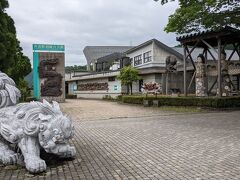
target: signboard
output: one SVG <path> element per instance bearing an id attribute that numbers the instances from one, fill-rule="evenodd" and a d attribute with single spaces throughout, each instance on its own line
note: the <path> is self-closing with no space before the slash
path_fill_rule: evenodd
<path id="1" fill-rule="evenodd" d="M 43 98 L 49 101 L 53 101 L 52 100 L 60 102 L 64 102 L 65 98 L 65 81 L 63 77 L 64 77 L 65 58 L 64 50 L 65 52 L 65 46 L 63 45 L 45 44 L 34 44 L 32 45 L 33 51 L 33 68 L 34 90 L 34 97 L 39 100 L 39 99 Z M 52 86 L 53 82 L 56 86 Z"/>
<path id="2" fill-rule="evenodd" d="M 44 44 L 33 44 L 33 50 L 36 51 L 65 51 L 65 46 L 63 45 L 58 45 Z"/>

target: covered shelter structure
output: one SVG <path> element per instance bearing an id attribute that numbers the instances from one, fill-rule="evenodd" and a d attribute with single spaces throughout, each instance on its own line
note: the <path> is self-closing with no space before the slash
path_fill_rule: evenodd
<path id="1" fill-rule="evenodd" d="M 240 74 L 240 66 L 235 64 L 240 64 L 240 30 L 227 26 L 218 30 L 210 30 L 197 33 L 193 34 L 184 35 L 176 38 L 178 42 L 179 41 L 183 47 L 184 52 L 183 55 L 183 60 L 184 82 L 184 95 L 187 96 L 189 87 L 190 87 L 196 75 L 196 61 L 193 59 L 192 54 L 195 49 L 200 48 L 202 49 L 202 55 L 206 61 L 205 64 L 207 75 L 211 74 L 215 74 L 215 79 L 212 84 L 207 87 L 207 94 L 209 95 L 216 84 L 217 86 L 217 91 L 216 95 L 220 97 L 223 96 L 222 91 L 223 90 L 222 85 L 222 65 L 221 61 L 224 57 L 223 56 L 225 49 L 229 49 L 229 46 L 232 51 L 229 57 L 225 57 L 225 61 L 231 63 L 229 62 L 233 60 L 231 68 L 231 73 Z M 208 57 L 210 55 L 216 65 L 215 69 L 207 68 L 209 67 L 207 63 Z M 187 71 L 191 68 L 194 72 L 191 81 L 187 83 Z M 235 57 L 239 57 L 236 59 L 231 59 L 235 53 Z"/>

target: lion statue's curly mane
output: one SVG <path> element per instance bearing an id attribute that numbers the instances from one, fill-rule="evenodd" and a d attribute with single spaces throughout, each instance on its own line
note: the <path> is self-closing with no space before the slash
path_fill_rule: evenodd
<path id="1" fill-rule="evenodd" d="M 69 145 L 68 141 L 73 137 L 74 128 L 71 119 L 63 114 L 60 109 L 59 105 L 56 101 L 51 104 L 44 100 L 41 102 L 22 103 L 14 105 L 19 97 L 19 92 L 12 80 L 3 73 L 0 72 L 0 99 L 2 106 L 0 110 L 0 160 L 5 164 L 13 164 L 17 163 L 19 155 L 18 153 L 14 152 L 11 146 L 15 145 L 19 147 L 23 156 L 26 167 L 30 172 L 35 173 L 41 172 L 46 170 L 46 166 L 45 161 L 40 158 L 40 149 L 44 149 L 48 153 L 52 153 L 64 157 L 75 157 L 76 151 L 74 147 Z M 10 86 L 8 82 L 11 82 Z"/>

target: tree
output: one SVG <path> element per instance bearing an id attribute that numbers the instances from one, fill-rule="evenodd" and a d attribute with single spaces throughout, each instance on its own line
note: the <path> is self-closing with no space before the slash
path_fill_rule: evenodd
<path id="1" fill-rule="evenodd" d="M 175 12 L 175 13 L 169 16 L 168 23 L 164 30 L 167 32 L 175 32 L 179 34 L 194 32 L 198 32 L 204 29 L 218 29 L 223 27 L 229 25 L 236 28 L 240 27 L 240 4 L 239 0 L 179 0 L 179 8 Z M 171 1 L 176 1 L 174 0 L 161 0 L 161 4 L 165 4 Z M 156 0 L 154 1 L 160 1 Z"/>
<path id="2" fill-rule="evenodd" d="M 8 74 L 15 81 L 17 85 L 21 82 L 26 75 L 31 72 L 31 66 L 29 58 L 22 53 L 22 49 L 20 46 L 20 42 L 17 40 L 16 35 L 16 31 L 13 19 L 5 12 L 5 9 L 9 7 L 8 1 L 6 0 L 0 0 L 0 70 Z"/>
<path id="3" fill-rule="evenodd" d="M 129 86 L 130 88 L 130 93 L 132 96 L 132 83 L 137 81 L 141 79 L 140 78 L 138 75 L 138 70 L 135 68 L 129 65 L 130 66 L 126 66 L 121 69 L 120 73 L 117 77 L 117 79 L 121 80 L 121 84 L 127 86 L 127 92 L 129 95 Z"/>
<path id="4" fill-rule="evenodd" d="M 82 65 L 84 66 L 78 65 L 80 66 L 75 65 L 73 66 L 66 66 L 65 68 L 65 72 L 68 73 L 76 71 L 87 71 L 87 65 Z"/>

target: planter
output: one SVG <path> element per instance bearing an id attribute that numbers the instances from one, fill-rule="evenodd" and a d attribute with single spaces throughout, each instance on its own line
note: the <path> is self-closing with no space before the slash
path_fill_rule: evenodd
<path id="1" fill-rule="evenodd" d="M 143 105 L 144 107 L 148 107 L 152 106 L 153 103 L 152 100 L 143 100 Z"/>
<path id="2" fill-rule="evenodd" d="M 160 101 L 158 100 L 153 100 L 153 106 L 156 107 L 160 107 Z"/>

